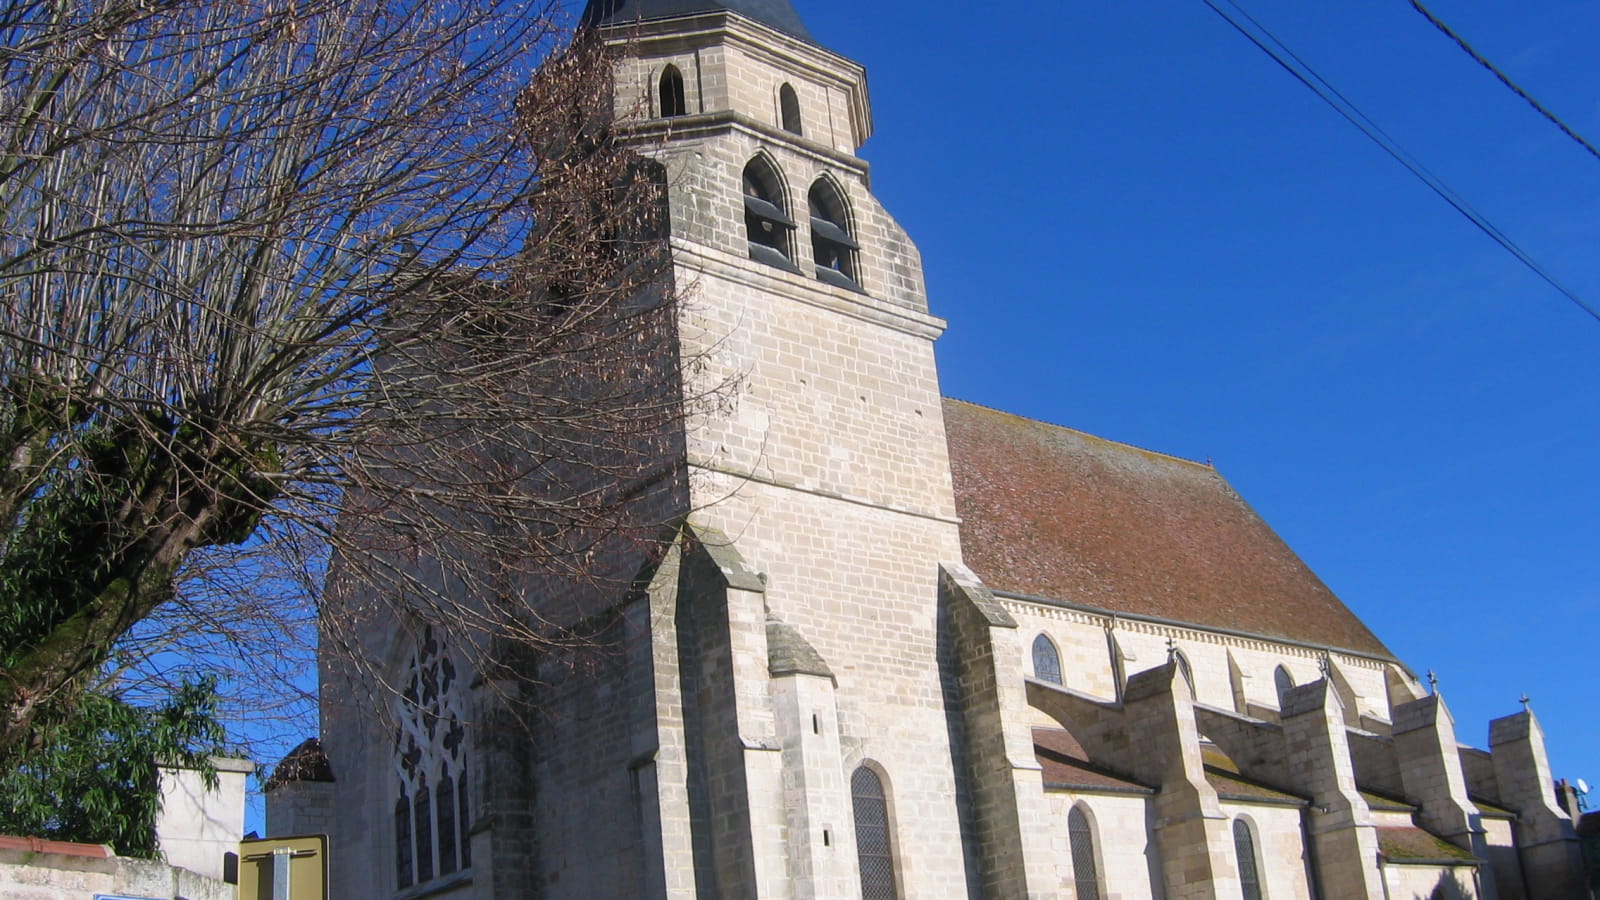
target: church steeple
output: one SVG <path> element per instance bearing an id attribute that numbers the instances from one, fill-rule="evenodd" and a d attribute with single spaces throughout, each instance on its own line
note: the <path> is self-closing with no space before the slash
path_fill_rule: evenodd
<path id="1" fill-rule="evenodd" d="M 584 25 L 594 27 L 612 26 L 719 11 L 731 11 L 790 35 L 811 42 L 815 42 L 789 0 L 589 0 L 582 21 Z"/>

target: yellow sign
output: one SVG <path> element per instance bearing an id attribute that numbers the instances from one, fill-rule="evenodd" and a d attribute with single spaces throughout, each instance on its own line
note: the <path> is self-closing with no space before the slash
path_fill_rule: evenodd
<path id="1" fill-rule="evenodd" d="M 239 846 L 238 887 L 237 900 L 326 900 L 328 861 L 326 835 L 312 835 L 241 841 Z"/>

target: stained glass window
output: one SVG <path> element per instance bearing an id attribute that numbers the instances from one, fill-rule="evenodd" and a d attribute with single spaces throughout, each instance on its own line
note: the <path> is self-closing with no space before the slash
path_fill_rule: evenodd
<path id="1" fill-rule="evenodd" d="M 397 886 L 402 888 L 453 873 L 470 865 L 468 830 L 470 826 L 467 786 L 465 732 L 460 680 L 455 663 L 434 631 L 428 627 L 409 660 L 401 682 L 403 692 L 397 703 L 394 753 L 397 790 L 394 833 Z"/>
<path id="2" fill-rule="evenodd" d="M 1243 818 L 1234 820 L 1233 829 L 1243 900 L 1261 900 L 1262 893 L 1252 830 L 1248 822 Z"/>
<path id="3" fill-rule="evenodd" d="M 1057 684 L 1064 684 L 1059 654 L 1053 642 L 1043 633 L 1036 637 L 1032 647 L 1033 670 L 1036 678 Z"/>
<path id="4" fill-rule="evenodd" d="M 881 779 L 869 767 L 861 766 L 853 773 L 851 784 L 859 866 L 863 900 L 895 900 L 896 895 L 886 798 Z"/>
<path id="5" fill-rule="evenodd" d="M 1091 824 L 1081 808 L 1073 806 L 1068 816 L 1068 825 L 1072 863 L 1078 900 L 1100 900 L 1100 884 L 1095 857 L 1094 838 Z"/>

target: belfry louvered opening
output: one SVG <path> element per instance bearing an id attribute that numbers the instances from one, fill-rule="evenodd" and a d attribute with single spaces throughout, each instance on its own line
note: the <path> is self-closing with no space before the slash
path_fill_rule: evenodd
<path id="1" fill-rule="evenodd" d="M 792 234 L 796 226 L 786 213 L 787 204 L 783 181 L 776 168 L 763 157 L 758 156 L 747 164 L 743 173 L 743 200 L 749 255 L 754 260 L 791 271 L 799 271 L 792 262 L 793 254 Z"/>
<path id="2" fill-rule="evenodd" d="M 811 186 L 808 196 L 813 255 L 818 279 L 837 286 L 860 290 L 857 275 L 857 253 L 860 248 L 852 233 L 848 206 L 840 190 L 828 178 L 820 178 Z"/>

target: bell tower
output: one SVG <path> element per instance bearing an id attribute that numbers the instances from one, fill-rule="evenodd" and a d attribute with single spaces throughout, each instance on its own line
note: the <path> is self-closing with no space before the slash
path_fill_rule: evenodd
<path id="1" fill-rule="evenodd" d="M 965 885 L 1000 896 L 1026 894 L 1019 817 L 1036 815 L 1043 804 L 1025 730 L 991 742 L 983 765 L 1002 780 L 976 778 L 964 733 L 977 726 L 956 644 L 973 634 L 1001 660 L 1021 659 L 1013 630 L 951 612 L 948 597 L 965 585 L 933 347 L 945 324 L 928 312 L 920 255 L 911 240 L 871 193 L 869 165 L 856 154 L 873 129 L 864 68 L 817 43 L 787 0 L 594 0 L 584 20 L 618 49 L 616 113 L 666 172 L 682 353 L 699 361 L 686 376 L 690 394 L 731 385 L 731 402 L 695 418 L 686 437 L 692 500 L 682 574 L 655 589 L 652 638 L 676 677 L 656 680 L 658 751 L 652 762 L 668 894 L 694 886 L 701 896 L 866 897 L 953 896 Z M 1010 837 L 995 839 L 985 807 L 1003 806 Z"/>

